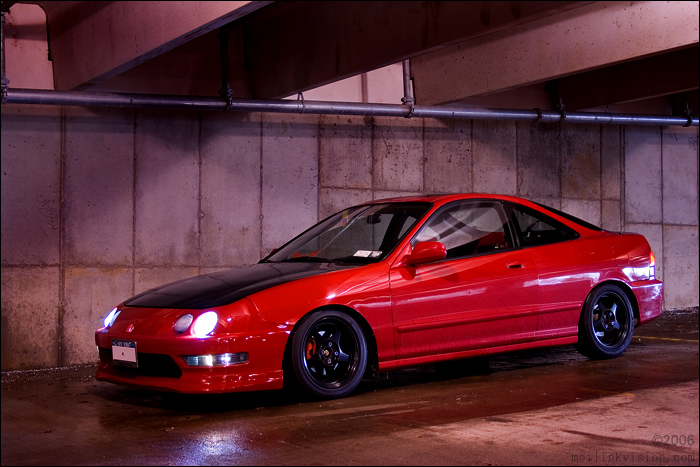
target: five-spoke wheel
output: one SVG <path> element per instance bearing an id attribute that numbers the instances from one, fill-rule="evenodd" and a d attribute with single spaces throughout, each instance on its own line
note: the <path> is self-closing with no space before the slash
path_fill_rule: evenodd
<path id="1" fill-rule="evenodd" d="M 592 291 L 585 303 L 579 324 L 579 341 L 576 347 L 581 353 L 591 358 L 612 358 L 621 355 L 631 342 L 634 326 L 634 317 L 631 302 L 625 293 L 617 286 L 610 284 L 606 284 Z"/>
<path id="2" fill-rule="evenodd" d="M 291 358 L 295 375 L 302 388 L 314 396 L 325 398 L 335 398 L 347 396 L 359 385 L 367 366 L 367 346 L 361 328 L 353 318 L 345 313 L 333 310 L 321 310 L 308 315 L 298 326 L 292 338 Z"/>

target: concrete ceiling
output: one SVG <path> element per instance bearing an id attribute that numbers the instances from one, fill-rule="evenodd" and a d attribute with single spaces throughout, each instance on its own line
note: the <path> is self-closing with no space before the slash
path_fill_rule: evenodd
<path id="1" fill-rule="evenodd" d="M 664 97 L 676 114 L 682 114 L 685 103 L 698 115 L 698 2 L 593 2 L 571 1 L 494 2 L 294 1 L 112 1 L 35 1 L 47 14 L 49 48 L 56 90 L 113 91 L 206 96 L 216 96 L 222 87 L 219 32 L 229 32 L 229 82 L 236 98 L 282 98 L 410 58 L 417 104 L 430 105 L 456 102 L 480 105 L 537 89 L 547 93 L 553 106 L 561 99 L 569 111 Z M 1 2 L 4 10 L 16 2 Z"/>

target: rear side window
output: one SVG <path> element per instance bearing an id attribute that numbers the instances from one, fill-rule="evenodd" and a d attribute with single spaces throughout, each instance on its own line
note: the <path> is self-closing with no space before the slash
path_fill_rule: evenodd
<path id="1" fill-rule="evenodd" d="M 519 237 L 521 246 L 534 246 L 545 245 L 560 242 L 577 238 L 580 236 L 577 232 L 543 213 L 523 206 L 515 205 L 511 205 L 513 222 L 517 233 Z"/>
<path id="2" fill-rule="evenodd" d="M 581 219 L 572 215 L 558 210 L 540 203 L 534 203 L 570 221 L 578 224 L 591 230 L 598 231 L 603 231 L 605 230 L 595 225 Z"/>

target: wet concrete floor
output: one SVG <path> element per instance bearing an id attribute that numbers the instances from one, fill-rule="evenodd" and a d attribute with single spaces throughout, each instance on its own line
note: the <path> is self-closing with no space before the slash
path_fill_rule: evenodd
<path id="1" fill-rule="evenodd" d="M 353 396 L 335 401 L 311 401 L 283 391 L 197 396 L 148 392 L 95 381 L 93 365 L 61 369 L 2 373 L 2 465 L 476 465 L 698 465 L 698 309 L 669 314 L 636 330 L 632 344 L 621 358 L 594 362 L 578 354 L 572 346 L 523 352 L 391 372 L 364 382 Z"/>

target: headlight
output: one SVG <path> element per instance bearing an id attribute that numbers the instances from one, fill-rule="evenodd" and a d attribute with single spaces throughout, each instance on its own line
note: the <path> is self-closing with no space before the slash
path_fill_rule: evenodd
<path id="1" fill-rule="evenodd" d="M 121 311 L 118 311 L 116 307 L 105 317 L 103 324 L 104 323 L 104 328 L 109 328 L 113 324 L 120 312 Z"/>
<path id="2" fill-rule="evenodd" d="M 193 328 L 193 332 L 196 337 L 204 337 L 213 331 L 216 326 L 218 322 L 218 315 L 213 311 L 209 311 L 204 313 L 195 319 Z"/>
<path id="3" fill-rule="evenodd" d="M 179 333 L 183 332 L 189 327 L 193 320 L 193 316 L 190 314 L 185 314 L 178 318 L 174 326 L 174 330 Z"/>

